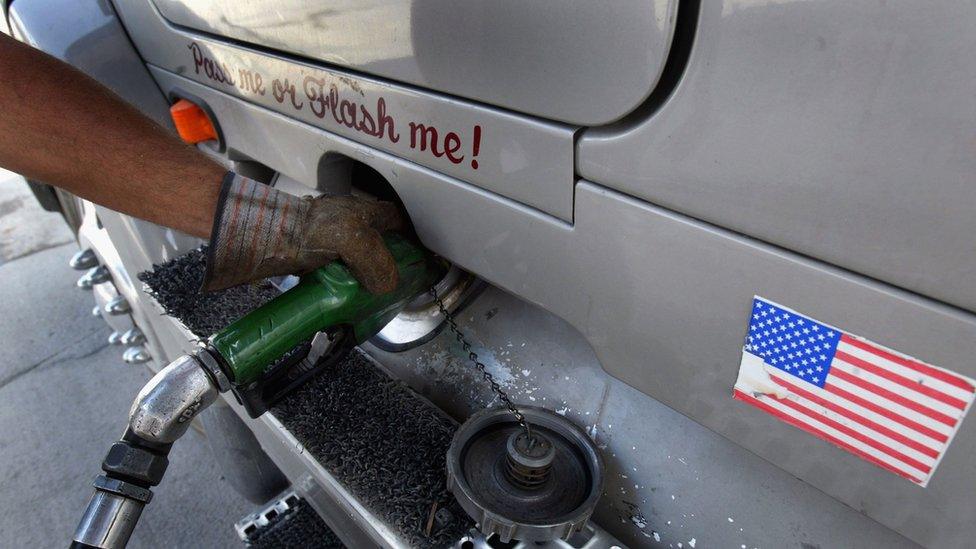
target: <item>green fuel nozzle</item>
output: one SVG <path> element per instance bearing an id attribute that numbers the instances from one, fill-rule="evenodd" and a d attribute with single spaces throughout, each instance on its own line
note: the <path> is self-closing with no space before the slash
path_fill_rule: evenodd
<path id="1" fill-rule="evenodd" d="M 210 348 L 216 351 L 223 360 L 226 373 L 235 386 L 245 385 L 260 378 L 267 366 L 299 344 L 311 338 L 318 332 L 337 327 L 350 328 L 358 344 L 373 336 L 417 296 L 432 287 L 445 272 L 444 264 L 422 248 L 397 235 L 389 234 L 384 239 L 397 264 L 399 277 L 398 287 L 392 292 L 381 295 L 371 294 L 356 280 L 345 265 L 337 261 L 301 277 L 298 284 L 271 301 L 236 321 L 210 338 Z"/>
<path id="2" fill-rule="evenodd" d="M 263 414 L 268 405 L 331 363 L 321 356 L 311 370 L 303 369 L 298 372 L 276 366 L 269 372 L 268 367 L 321 332 L 341 333 L 340 350 L 330 356 L 338 360 L 353 346 L 373 336 L 416 297 L 431 288 L 445 274 L 445 265 L 424 249 L 395 234 L 383 238 L 397 265 L 399 278 L 397 289 L 387 294 L 374 295 L 364 290 L 342 262 L 334 262 L 301 277 L 295 286 L 211 337 L 208 346 L 174 360 L 160 371 L 142 388 L 131 408 L 126 433 L 111 448 L 102 464 L 103 473 L 94 481 L 94 493 L 76 531 L 71 547 L 100 547 L 115 549 L 124 547 L 152 493 L 150 488 L 160 483 L 167 466 L 170 447 L 187 431 L 192 419 L 216 400 L 220 393 L 232 390 L 252 418 Z"/>

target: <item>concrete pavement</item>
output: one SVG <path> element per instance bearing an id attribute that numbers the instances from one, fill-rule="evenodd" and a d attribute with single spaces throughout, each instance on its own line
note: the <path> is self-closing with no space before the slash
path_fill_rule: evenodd
<path id="1" fill-rule="evenodd" d="M 0 168 L 0 264 L 10 260 L 52 247 L 72 242 L 74 238 L 60 215 L 56 213 L 44 211 L 38 203 L 27 185 L 20 176 Z"/>
<path id="2" fill-rule="evenodd" d="M 104 322 L 91 316 L 92 296 L 73 285 L 80 274 L 68 268 L 66 261 L 76 250 L 74 243 L 60 243 L 72 238 L 56 214 L 41 212 L 23 181 L 0 174 L 0 445 L 0 547 L 66 547 L 91 493 L 90 484 L 109 445 L 121 435 L 132 398 L 149 377 L 147 368 L 123 364 L 120 348 L 105 343 L 110 331 Z M 253 508 L 224 481 L 203 435 L 193 430 L 174 447 L 166 477 L 143 517 L 129 546 L 133 548 L 160 547 L 239 547 L 232 524 Z"/>

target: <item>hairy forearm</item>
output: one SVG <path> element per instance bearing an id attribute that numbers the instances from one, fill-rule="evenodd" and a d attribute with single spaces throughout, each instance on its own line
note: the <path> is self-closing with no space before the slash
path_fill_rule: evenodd
<path id="1" fill-rule="evenodd" d="M 62 62 L 0 34 L 0 166 L 30 178 L 56 186 L 111 209 L 202 237 L 209 237 L 224 169 L 153 122 L 97 82 Z"/>

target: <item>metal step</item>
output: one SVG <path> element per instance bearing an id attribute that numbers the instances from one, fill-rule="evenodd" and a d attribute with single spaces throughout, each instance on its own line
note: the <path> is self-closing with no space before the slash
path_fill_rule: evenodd
<path id="1" fill-rule="evenodd" d="M 313 510 L 294 490 L 288 490 L 272 500 L 258 511 L 246 516 L 235 524 L 235 529 L 242 542 L 248 547 L 259 549 L 276 549 L 286 547 L 301 547 L 311 549 L 341 549 L 346 547 Z"/>

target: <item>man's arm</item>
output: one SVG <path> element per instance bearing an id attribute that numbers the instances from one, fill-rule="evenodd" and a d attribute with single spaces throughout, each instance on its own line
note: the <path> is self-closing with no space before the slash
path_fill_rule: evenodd
<path id="1" fill-rule="evenodd" d="M 370 292 L 381 293 L 396 288 L 397 268 L 379 233 L 402 228 L 401 218 L 395 205 L 350 197 L 297 198 L 231 173 L 160 127 L 97 82 L 64 63 L 0 33 L 0 166 L 34 179 L 51 184 L 105 207 L 210 240 L 205 287 L 210 291 L 269 276 L 309 271 L 341 257 Z"/>
<path id="2" fill-rule="evenodd" d="M 57 186 L 108 208 L 205 238 L 210 234 L 222 179 L 226 170 L 149 119 L 94 80 L 64 63 L 0 33 L 0 103 L 4 111 L 0 119 L 0 165 L 30 178 Z"/>

